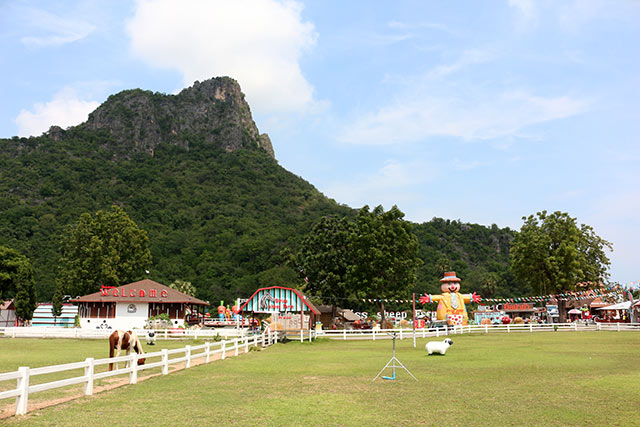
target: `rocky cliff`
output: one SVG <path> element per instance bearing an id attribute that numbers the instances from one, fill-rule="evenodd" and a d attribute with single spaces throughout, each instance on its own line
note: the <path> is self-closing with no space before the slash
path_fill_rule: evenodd
<path id="1" fill-rule="evenodd" d="M 189 140 L 195 138 L 217 145 L 230 152 L 244 148 L 257 148 L 262 149 L 275 158 L 271 142 L 267 134 L 260 134 L 238 83 L 229 77 L 220 77 L 200 82 L 196 81 L 193 86 L 185 89 L 176 95 L 169 95 L 136 89 L 124 91 L 109 97 L 106 102 L 89 115 L 88 121 L 78 126 L 88 130 L 107 131 L 117 144 L 129 148 L 134 152 L 146 152 L 152 155 L 159 144 L 166 142 L 189 148 Z M 55 139 L 60 128 L 52 128 L 48 134 Z"/>

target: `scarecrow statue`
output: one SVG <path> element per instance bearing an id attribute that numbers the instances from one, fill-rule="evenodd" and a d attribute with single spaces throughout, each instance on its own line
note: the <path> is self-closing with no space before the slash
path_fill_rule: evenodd
<path id="1" fill-rule="evenodd" d="M 434 302 L 438 303 L 436 314 L 437 320 L 446 320 L 447 324 L 458 326 L 468 324 L 468 315 L 466 310 L 465 303 L 476 302 L 480 302 L 481 297 L 474 292 L 473 294 L 460 294 L 460 279 L 456 277 L 455 272 L 446 272 L 442 280 L 440 278 L 442 294 L 438 295 L 423 294 L 418 301 L 423 304 Z"/>

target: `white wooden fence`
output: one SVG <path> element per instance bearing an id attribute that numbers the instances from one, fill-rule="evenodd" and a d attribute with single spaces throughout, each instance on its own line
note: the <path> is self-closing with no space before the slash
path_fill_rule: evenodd
<path id="1" fill-rule="evenodd" d="M 168 375 L 170 365 L 185 363 L 185 368 L 190 368 L 192 361 L 204 357 L 204 363 L 209 363 L 212 355 L 220 354 L 222 360 L 232 353 L 237 356 L 240 351 L 249 352 L 250 347 L 269 346 L 278 341 L 278 334 L 274 332 L 268 332 L 260 335 L 246 336 L 230 340 L 217 342 L 207 342 L 201 345 L 193 346 L 188 345 L 183 348 L 169 350 L 165 349 L 158 352 L 142 354 L 132 353 L 127 356 L 100 359 L 88 358 L 85 361 L 37 368 L 21 367 L 15 372 L 0 373 L 0 382 L 13 380 L 17 382 L 16 388 L 0 392 L 0 400 L 16 397 L 15 415 L 22 415 L 27 413 L 29 396 L 34 393 L 77 384 L 84 384 L 84 395 L 93 395 L 94 381 L 118 375 L 129 374 L 129 384 L 137 383 L 139 372 L 146 370 L 160 367 L 163 375 Z M 35 385 L 30 385 L 31 378 L 40 375 L 63 372 L 77 369 L 84 369 L 84 375 Z M 96 367 L 110 364 L 127 362 L 127 366 L 111 371 L 95 372 Z M 137 365 L 138 358 L 146 358 L 147 362 L 143 365 Z M 156 360 L 149 363 L 149 359 Z"/>
<path id="2" fill-rule="evenodd" d="M 13 338 L 71 338 L 94 339 L 105 339 L 115 330 L 111 329 L 94 329 L 51 327 L 7 327 L 5 328 L 0 328 L 0 335 Z M 193 339 L 223 337 L 244 337 L 250 332 L 246 329 L 224 328 L 218 329 L 169 329 L 153 330 L 157 338 L 164 339 Z M 149 330 L 144 329 L 135 330 L 139 336 L 143 340 Z"/>
<path id="3" fill-rule="evenodd" d="M 428 329 L 418 329 L 414 331 L 410 329 L 361 330 L 326 330 L 316 333 L 318 337 L 324 336 L 331 339 L 352 340 L 364 340 L 391 339 L 394 332 L 399 339 L 411 339 L 415 336 L 417 338 L 439 337 L 444 335 L 468 333 L 511 333 L 561 331 L 640 331 L 640 323 L 597 323 L 593 324 L 575 323 L 558 324 L 496 325 L 473 325 L 454 327 L 447 327 Z"/>

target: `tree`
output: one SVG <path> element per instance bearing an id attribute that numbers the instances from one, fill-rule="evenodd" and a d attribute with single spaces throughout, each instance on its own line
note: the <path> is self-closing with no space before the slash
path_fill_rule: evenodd
<path id="1" fill-rule="evenodd" d="M 169 287 L 187 295 L 194 297 L 196 293 L 196 288 L 191 282 L 177 279 L 172 282 Z"/>
<path id="2" fill-rule="evenodd" d="M 541 294 L 562 293 L 575 290 L 578 282 L 590 281 L 600 283 L 608 278 L 608 267 L 610 263 L 604 249 L 612 250 L 612 244 L 596 235 L 593 229 L 586 225 L 577 225 L 576 218 L 572 218 L 566 213 L 557 211 L 549 215 L 545 210 L 529 217 L 523 217 L 524 223 L 520 231 L 516 235 L 511 247 L 511 266 L 516 279 L 528 285 Z M 566 317 L 564 300 L 558 299 L 560 321 L 564 322 Z"/>
<path id="3" fill-rule="evenodd" d="M 338 218 L 334 216 L 328 216 L 320 219 L 303 240 L 301 249 L 291 267 L 298 269 L 307 283 L 305 289 L 313 295 L 321 298 L 323 302 L 332 304 L 332 318 L 335 318 L 336 305 L 354 295 L 353 289 L 349 288 L 348 271 L 353 261 L 350 255 L 350 240 L 354 231 L 354 225 L 345 218 Z"/>
<path id="4" fill-rule="evenodd" d="M 54 325 L 57 321 L 57 317 L 60 317 L 62 313 L 63 299 L 63 293 L 61 287 L 56 287 L 53 295 L 52 306 L 51 312 L 54 317 Z"/>
<path id="5" fill-rule="evenodd" d="M 57 284 L 66 293 L 73 295 L 82 295 L 98 291 L 101 285 L 119 286 L 145 277 L 145 270 L 149 270 L 151 263 L 151 256 L 148 239 L 146 232 L 138 227 L 120 207 L 112 206 L 110 210 L 100 210 L 92 215 L 88 213 L 82 214 L 75 225 L 68 226 L 62 236 Z"/>
<path id="6" fill-rule="evenodd" d="M 31 320 L 36 307 L 36 292 L 33 277 L 33 271 L 28 258 L 13 249 L 2 246 L 0 246 L 0 301 L 6 298 L 13 298 L 17 316 L 24 320 Z"/>
<path id="7" fill-rule="evenodd" d="M 385 313 L 384 299 L 396 298 L 400 296 L 406 297 L 415 282 L 417 270 L 422 261 L 418 258 L 418 241 L 409 223 L 403 220 L 404 214 L 395 206 L 385 213 L 382 206 L 378 206 L 369 213 L 369 207 L 365 206 L 359 211 L 355 225 L 355 231 L 350 238 L 349 251 L 352 261 L 349 267 L 348 277 L 351 288 L 365 294 L 373 295 L 381 300 L 381 309 L 382 321 L 384 325 Z"/>

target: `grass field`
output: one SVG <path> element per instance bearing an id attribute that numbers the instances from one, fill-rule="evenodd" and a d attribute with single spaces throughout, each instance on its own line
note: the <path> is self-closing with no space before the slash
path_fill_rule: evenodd
<path id="1" fill-rule="evenodd" d="M 163 376 L 153 377 L 136 385 L 123 387 L 30 413 L 26 416 L 1 420 L 5 425 L 35 425 L 380 425 L 640 425 L 640 334 L 631 332 L 548 332 L 452 336 L 454 343 L 446 356 L 427 356 L 424 349 L 425 339 L 418 339 L 418 348 L 414 349 L 411 340 L 397 341 L 397 356 L 420 381 L 415 381 L 400 369 L 396 381 L 372 380 L 391 357 L 391 341 L 359 342 L 324 341 L 309 343 L 292 342 Z M 82 360 L 86 357 L 104 357 L 104 343 L 92 341 L 41 340 L 4 340 L 0 341 L 0 372 L 12 371 L 19 365 L 39 366 Z M 63 341 L 73 348 L 63 352 L 57 351 Z M 171 342 L 172 348 L 186 344 Z M 159 342 L 156 348 L 164 347 L 166 342 Z M 137 414 L 132 419 L 123 414 Z"/>

